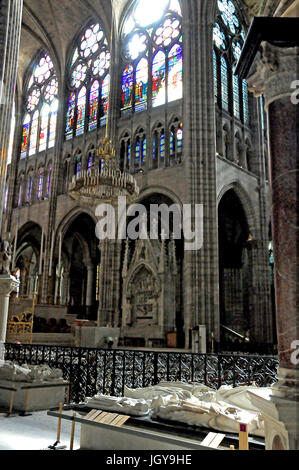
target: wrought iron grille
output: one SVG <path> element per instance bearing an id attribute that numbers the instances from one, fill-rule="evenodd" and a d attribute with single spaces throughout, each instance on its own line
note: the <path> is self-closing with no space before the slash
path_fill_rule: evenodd
<path id="1" fill-rule="evenodd" d="M 275 382 L 278 364 L 278 358 L 273 356 L 255 356 L 223 355 L 162 352 L 123 350 L 107 350 L 54 346 L 5 344 L 5 359 L 20 364 L 40 365 L 46 364 L 54 368 L 60 368 L 63 372 L 63 377 L 71 383 L 71 401 L 77 403 L 98 393 L 115 396 L 122 396 L 125 385 L 131 388 L 145 387 L 156 384 L 163 380 L 172 381 L 197 382 L 216 389 L 223 385 L 237 386 L 255 384 L 259 386 L 270 386 Z"/>

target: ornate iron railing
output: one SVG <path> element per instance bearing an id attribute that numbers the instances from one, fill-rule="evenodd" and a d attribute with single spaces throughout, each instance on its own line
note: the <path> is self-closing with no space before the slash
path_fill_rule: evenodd
<path id="1" fill-rule="evenodd" d="M 5 359 L 21 365 L 25 363 L 33 365 L 46 364 L 54 368 L 62 369 L 64 378 L 71 382 L 71 400 L 77 403 L 98 393 L 122 397 L 125 385 L 131 388 L 145 387 L 156 384 L 163 380 L 172 381 L 198 382 L 216 389 L 223 385 L 239 386 L 255 383 L 259 386 L 271 386 L 275 381 L 278 364 L 277 356 L 252 356 L 200 354 L 169 352 L 141 351 L 127 350 L 105 350 L 54 346 L 5 344 Z"/>

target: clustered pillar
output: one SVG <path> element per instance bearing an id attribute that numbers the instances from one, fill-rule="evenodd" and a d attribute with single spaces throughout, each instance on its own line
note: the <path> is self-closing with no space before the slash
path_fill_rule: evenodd
<path id="1" fill-rule="evenodd" d="M 4 237 L 2 226 L 2 218 L 6 178 L 7 157 L 9 145 L 12 115 L 16 83 L 21 30 L 23 0 L 0 0 L 0 152 L 1 156 L 0 167 L 0 218 L 1 238 Z M 6 337 L 7 320 L 9 300 L 9 294 L 18 286 L 18 282 L 8 273 L 0 275 L 0 348 Z"/>

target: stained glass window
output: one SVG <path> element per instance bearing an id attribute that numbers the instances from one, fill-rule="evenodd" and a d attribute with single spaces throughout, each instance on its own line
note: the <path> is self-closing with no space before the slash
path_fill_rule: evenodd
<path id="1" fill-rule="evenodd" d="M 91 24 L 80 38 L 72 58 L 70 74 L 70 85 L 74 90 L 71 94 L 69 99 L 67 111 L 65 136 L 67 140 L 72 139 L 75 130 L 76 136 L 82 135 L 86 130 L 91 131 L 97 128 L 99 122 L 103 125 L 106 121 L 106 113 L 108 102 L 110 75 L 108 75 L 111 59 L 107 41 L 104 34 L 99 24 Z"/>
<path id="2" fill-rule="evenodd" d="M 143 139 L 142 152 L 142 164 L 145 164 L 146 160 L 147 150 L 147 142 L 146 138 Z"/>
<path id="3" fill-rule="evenodd" d="M 50 196 L 52 180 L 52 166 L 49 166 L 48 171 L 47 183 L 46 194 L 48 198 Z"/>
<path id="4" fill-rule="evenodd" d="M 50 108 L 48 104 L 45 104 L 42 109 L 41 114 L 40 134 L 39 141 L 39 152 L 44 151 L 47 147 L 48 134 L 48 130 L 49 118 Z"/>
<path id="5" fill-rule="evenodd" d="M 240 58 L 245 38 L 245 31 L 243 27 L 234 1 L 232 0 L 218 0 L 218 18 L 214 28 L 214 42 L 216 46 L 221 51 L 214 52 L 213 58 L 214 72 L 214 80 L 217 85 L 215 88 L 215 97 L 221 86 L 222 91 L 221 95 L 222 103 L 222 108 L 227 111 L 232 110 L 235 118 L 239 119 L 243 117 L 244 122 L 247 122 L 249 118 L 248 105 L 248 93 L 244 84 L 240 85 L 238 77 L 234 76 L 234 69 Z M 221 78 L 221 84 L 217 81 L 218 70 L 221 71 L 219 79 Z M 230 48 L 226 47 L 230 44 Z M 230 97 L 229 93 L 233 94 Z"/>
<path id="6" fill-rule="evenodd" d="M 42 199 L 43 195 L 43 189 L 44 175 L 42 170 L 40 170 L 39 173 L 38 188 L 37 197 L 40 201 Z"/>
<path id="7" fill-rule="evenodd" d="M 135 153 L 135 167 L 139 167 L 140 166 L 141 158 L 141 144 L 139 140 L 136 142 Z"/>
<path id="8" fill-rule="evenodd" d="M 173 129 L 171 129 L 170 136 L 170 155 L 171 157 L 175 155 L 175 130 Z"/>
<path id="9" fill-rule="evenodd" d="M 70 98 L 69 98 L 67 115 L 66 124 L 66 139 L 68 140 L 72 138 L 74 129 L 75 119 L 75 113 L 76 99 L 76 95 L 74 92 L 70 94 Z"/>
<path id="10" fill-rule="evenodd" d="M 102 110 L 100 123 L 101 121 L 101 126 L 105 125 L 107 120 L 108 115 L 109 101 L 110 78 L 110 75 L 107 75 L 104 80 L 102 85 L 101 104 L 101 108 Z"/>
<path id="11" fill-rule="evenodd" d="M 93 84 L 90 91 L 89 106 L 89 132 L 97 127 L 98 112 L 99 104 L 99 88 L 100 86 L 98 81 L 96 79 Z"/>
<path id="12" fill-rule="evenodd" d="M 139 62 L 136 68 L 136 74 L 135 97 L 135 111 L 140 111 L 146 109 L 148 89 L 148 61 L 143 57 Z"/>
<path id="13" fill-rule="evenodd" d="M 228 103 L 229 105 L 228 96 L 228 71 L 226 59 L 223 56 L 221 59 L 221 81 L 222 101 L 222 106 L 227 112 L 228 110 Z"/>
<path id="14" fill-rule="evenodd" d="M 213 37 L 215 44 L 217 48 L 225 50 L 226 49 L 226 45 L 225 34 L 222 32 L 220 27 L 218 23 L 216 23 L 216 24 L 213 31 Z"/>
<path id="15" fill-rule="evenodd" d="M 39 111 L 36 111 L 33 116 L 31 127 L 30 139 L 29 150 L 29 156 L 33 155 L 36 153 L 37 147 L 37 139 L 39 120 Z"/>
<path id="16" fill-rule="evenodd" d="M 236 61 L 238 61 L 241 55 L 242 50 L 242 46 L 241 46 L 240 42 L 233 42 L 232 46 L 233 52 L 234 57 Z"/>
<path id="17" fill-rule="evenodd" d="M 27 114 L 24 120 L 23 127 L 22 137 L 21 148 L 21 158 L 27 157 L 29 139 L 30 125 L 30 120 L 31 122 L 30 116 L 31 115 Z"/>
<path id="18" fill-rule="evenodd" d="M 93 156 L 94 155 L 90 154 L 88 160 L 88 166 L 87 170 L 90 171 L 92 170 L 94 162 Z"/>
<path id="19" fill-rule="evenodd" d="M 239 21 L 235 13 L 236 9 L 232 1 L 228 0 L 218 0 L 218 7 L 222 14 L 222 18 L 225 25 L 229 28 L 231 33 L 234 34 L 236 33 L 236 30 L 239 26 Z"/>
<path id="20" fill-rule="evenodd" d="M 233 77 L 233 98 L 234 116 L 238 119 L 240 119 L 240 98 L 239 81 L 238 77 L 235 75 Z"/>
<path id="21" fill-rule="evenodd" d="M 182 153 L 183 147 L 183 135 L 182 124 L 181 122 L 179 129 L 177 131 L 177 153 L 180 154 Z"/>
<path id="22" fill-rule="evenodd" d="M 52 104 L 50 110 L 51 114 L 50 117 L 50 122 L 49 139 L 48 148 L 50 148 L 54 147 L 55 143 L 56 136 L 57 118 L 58 106 L 59 104 L 57 99 L 55 99 Z"/>
<path id="23" fill-rule="evenodd" d="M 30 175 L 28 179 L 27 187 L 26 200 L 27 203 L 30 203 L 32 198 L 33 181 L 33 177 Z"/>
<path id="24" fill-rule="evenodd" d="M 160 50 L 155 56 L 153 61 L 152 70 L 152 89 L 153 107 L 158 107 L 156 106 L 164 105 L 166 101 L 166 73 L 165 54 Z"/>
<path id="25" fill-rule="evenodd" d="M 43 53 L 38 61 L 28 82 L 27 91 L 26 107 L 27 113 L 23 125 L 21 152 L 21 158 L 26 157 L 28 152 L 30 157 L 37 152 L 43 151 L 55 145 L 55 140 L 56 134 L 52 135 L 52 140 L 48 139 L 49 130 L 50 116 L 52 105 L 57 100 L 58 90 L 58 83 L 53 63 L 48 54 Z"/>
<path id="26" fill-rule="evenodd" d="M 174 101 L 183 97 L 183 66 L 182 47 L 177 44 L 172 47 L 169 53 L 168 66 L 168 102 Z"/>
<path id="27" fill-rule="evenodd" d="M 164 131 L 162 131 L 160 139 L 160 158 L 163 159 L 165 158 L 165 135 Z"/>
<path id="28" fill-rule="evenodd" d="M 213 51 L 213 68 L 214 86 L 214 90 L 215 102 L 217 102 L 218 98 L 218 79 L 217 62 L 217 58 L 216 53 L 217 52 Z"/>
<path id="29" fill-rule="evenodd" d="M 152 83 L 152 106 L 156 107 L 183 98 L 183 65 L 182 42 L 182 11 L 178 0 L 154 0 L 150 2 L 146 0 L 138 0 L 125 22 L 123 34 L 124 46 L 124 59 L 127 64 L 122 77 L 122 91 L 121 108 L 124 114 L 129 111 L 139 112 L 146 109 L 149 96 L 148 89 L 150 79 Z"/>
<path id="30" fill-rule="evenodd" d="M 75 168 L 75 172 L 76 176 L 81 176 L 82 165 L 80 156 L 78 156 L 76 157 Z"/>
<path id="31" fill-rule="evenodd" d="M 246 80 L 243 80 L 242 83 L 242 91 L 243 97 L 242 95 L 243 101 L 243 113 L 244 123 L 248 123 L 249 119 L 249 111 L 248 92 L 248 84 Z"/>
<path id="32" fill-rule="evenodd" d="M 133 67 L 130 65 L 125 68 L 125 69 L 122 76 L 122 110 L 126 110 L 132 107 L 133 89 Z"/>
<path id="33" fill-rule="evenodd" d="M 131 154 L 131 144 L 129 140 L 127 148 L 127 166 L 128 170 L 130 168 Z"/>
<path id="34" fill-rule="evenodd" d="M 84 86 L 80 91 L 77 101 L 77 116 L 76 135 L 78 136 L 84 133 L 85 128 L 85 124 L 86 104 L 86 89 Z"/>

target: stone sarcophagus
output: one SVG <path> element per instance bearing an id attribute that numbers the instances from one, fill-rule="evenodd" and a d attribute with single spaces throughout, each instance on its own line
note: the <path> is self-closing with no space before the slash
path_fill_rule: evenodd
<path id="1" fill-rule="evenodd" d="M 145 338 L 145 346 L 150 346 L 152 341 L 157 341 L 163 346 L 167 333 L 174 332 L 176 327 L 176 285 L 177 271 L 175 243 L 172 239 L 167 246 L 165 240 L 137 240 L 132 255 L 130 256 L 129 242 L 127 243 L 122 275 L 123 279 L 122 320 L 122 336 L 129 338 Z"/>

